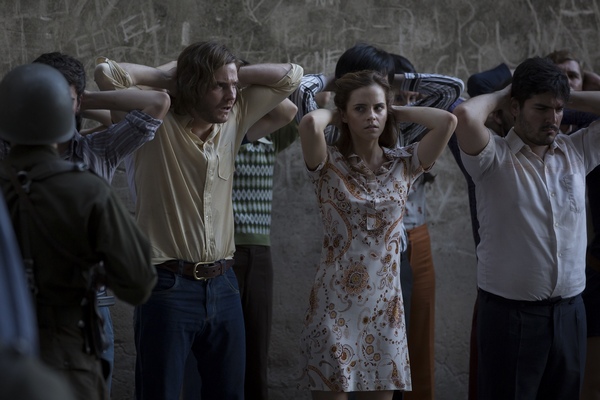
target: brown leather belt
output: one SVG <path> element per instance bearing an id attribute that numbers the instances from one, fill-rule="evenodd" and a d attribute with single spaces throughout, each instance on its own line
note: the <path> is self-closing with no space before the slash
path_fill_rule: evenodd
<path id="1" fill-rule="evenodd" d="M 222 275 L 235 264 L 233 259 L 223 259 L 213 262 L 215 263 L 200 263 L 202 262 L 195 263 L 186 261 L 174 260 L 170 260 L 156 266 L 157 268 L 161 268 L 194 280 L 205 280 Z"/>

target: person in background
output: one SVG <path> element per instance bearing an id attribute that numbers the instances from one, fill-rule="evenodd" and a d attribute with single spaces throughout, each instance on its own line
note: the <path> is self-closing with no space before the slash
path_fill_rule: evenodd
<path id="1" fill-rule="evenodd" d="M 94 306 L 97 286 L 104 283 L 121 299 L 133 305 L 144 303 L 156 281 L 156 272 L 150 261 L 150 245 L 108 183 L 88 170 L 83 164 L 60 160 L 56 144 L 70 141 L 75 131 L 73 91 L 62 74 L 54 68 L 39 62 L 18 67 L 6 75 L 0 84 L 0 138 L 10 143 L 10 151 L 0 170 L 0 182 L 18 241 L 30 290 L 34 295 L 41 360 L 68 380 L 72 390 L 78 399 L 109 399 L 101 358 L 104 342 L 102 338 L 103 323 Z"/>
<path id="2" fill-rule="evenodd" d="M 334 100 L 338 115 L 327 109 L 318 109 L 304 116 L 299 126 L 299 131 L 304 159 L 318 199 L 324 226 L 323 252 L 312 290 L 301 339 L 305 386 L 311 390 L 314 399 L 347 399 L 347 392 L 355 392 L 361 398 L 392 399 L 394 390 L 410 390 L 411 384 L 401 286 L 399 274 L 402 218 L 407 194 L 414 180 L 425 170 L 429 169 L 443 150 L 456 124 L 455 118 L 449 112 L 427 107 L 392 107 L 393 96 L 387 78 L 374 70 L 347 74 L 337 79 Z M 407 147 L 397 147 L 396 119 L 425 125 L 429 132 L 420 142 Z M 340 137 L 335 146 L 328 146 L 324 130 L 335 119 L 339 120 Z"/>
<path id="3" fill-rule="evenodd" d="M 470 76 L 467 82 L 467 91 L 470 97 L 493 92 L 505 88 L 510 82 L 512 78 L 512 72 L 504 63 L 496 67 Z M 475 185 L 463 164 L 457 139 L 456 134 L 453 134 L 448 145 L 457 164 L 466 180 L 473 237 L 475 248 L 479 243 L 479 222 L 477 218 L 477 207 L 475 193 Z M 470 339 L 468 400 L 477 400 L 477 302 L 475 302 L 471 324 Z M 506 105 L 493 111 L 487 118 L 485 124 L 493 133 L 502 137 L 506 136 L 514 124 L 514 118 L 508 106 Z M 452 111 L 466 99 L 461 97 L 448 109 Z"/>
<path id="4" fill-rule="evenodd" d="M 584 70 L 579 60 L 568 50 L 564 49 L 552 52 L 545 57 L 549 59 L 556 64 L 559 69 L 567 76 L 571 90 L 576 91 L 586 90 L 587 91 L 595 91 L 600 90 L 600 76 L 592 71 Z M 593 114 L 585 113 L 573 113 L 573 116 L 569 115 L 561 125 L 561 133 L 568 134 L 588 125 L 595 120 L 598 116 Z"/>
<path id="5" fill-rule="evenodd" d="M 598 123 L 569 136 L 558 133 L 565 105 L 584 111 L 597 110 L 600 104 L 598 93 L 570 92 L 568 79 L 550 60 L 537 57 L 526 60 L 517 67 L 513 76 L 512 85 L 500 91 L 476 97 L 464 102 L 454 110 L 459 122 L 456 132 L 464 165 L 476 186 L 481 241 L 477 249 L 478 273 L 477 328 L 478 350 L 478 397 L 488 399 L 537 398 L 552 399 L 579 398 L 585 359 L 585 314 L 581 293 L 585 285 L 585 175 L 600 163 Z M 505 138 L 491 134 L 485 124 L 488 114 L 506 104 L 516 121 Z"/>
<path id="6" fill-rule="evenodd" d="M 241 61 L 222 44 L 210 41 L 192 43 L 181 52 L 174 67 L 168 70 L 128 63 L 119 64 L 132 84 L 167 90 L 173 98 L 173 108 L 167 115 L 154 140 L 141 147 L 129 161 L 127 167 L 136 200 L 136 217 L 139 225 L 149 236 L 153 246 L 152 259 L 158 270 L 158 282 L 149 301 L 135 310 L 134 323 L 136 350 L 136 399 L 178 400 L 181 392 L 186 359 L 189 353 L 194 352 L 202 385 L 202 399 L 242 399 L 244 395 L 245 340 L 243 317 L 238 284 L 232 268 L 234 252 L 234 221 L 232 203 L 232 187 L 235 158 L 247 130 L 295 90 L 302 76 L 303 68 L 294 64 L 256 64 L 240 66 Z M 252 141 L 269 132 L 263 132 L 247 140 Z"/>
<path id="7" fill-rule="evenodd" d="M 568 49 L 561 49 L 549 53 L 546 57 L 553 61 L 567 76 L 569 80 L 569 84 L 572 89 L 576 91 L 582 90 L 587 91 L 597 91 L 600 87 L 600 75 L 599 75 L 592 71 L 584 69 L 580 60 Z"/>
<path id="8" fill-rule="evenodd" d="M 434 366 L 435 274 L 430 238 L 426 221 L 426 202 L 425 185 L 434 181 L 432 173 L 424 172 L 413 183 L 405 205 L 405 214 L 402 222 L 406 230 L 409 262 L 412 272 L 412 287 L 408 327 L 408 346 L 411 362 L 412 391 L 403 393 L 403 399 L 433 400 L 435 396 Z M 396 76 L 411 83 L 410 87 L 395 91 L 395 105 L 428 106 L 446 110 L 456 101 L 463 89 L 463 84 L 459 79 L 440 75 L 418 74 L 410 61 L 401 55 L 391 54 L 394 63 Z M 400 125 L 399 146 L 407 146 L 420 140 L 427 128 L 421 124 L 405 124 Z M 402 393 L 398 392 L 394 398 L 398 399 Z"/>
<path id="9" fill-rule="evenodd" d="M 233 207 L 235 223 L 235 265 L 234 269 L 240 288 L 246 336 L 246 360 L 245 399 L 268 400 L 268 354 L 270 339 L 272 311 L 273 271 L 270 243 L 271 210 L 273 190 L 273 172 L 277 154 L 293 143 L 297 137 L 297 124 L 293 121 L 272 134 L 242 146 L 236 157 L 233 185 Z M 292 102 L 286 99 L 284 104 L 293 110 L 287 121 L 294 119 L 297 108 Z M 274 130 L 270 127 L 255 126 L 251 128 L 268 132 Z"/>
<path id="10" fill-rule="evenodd" d="M 589 214 L 591 218 L 591 230 L 588 244 L 586 262 L 586 286 L 582 296 L 584 301 L 586 312 L 587 332 L 586 363 L 582 393 L 579 400 L 595 400 L 600 399 L 600 187 L 600 167 L 597 167 L 586 176 L 587 193 Z M 593 72 L 583 69 L 580 61 L 568 50 L 564 49 L 552 52 L 546 56 L 556 64 L 568 77 L 571 90 L 576 91 L 584 90 L 589 91 L 600 91 L 600 76 Z M 561 125 L 561 129 L 565 134 L 589 125 L 593 121 L 600 118 L 600 115 L 579 113 L 576 120 L 569 120 Z"/>

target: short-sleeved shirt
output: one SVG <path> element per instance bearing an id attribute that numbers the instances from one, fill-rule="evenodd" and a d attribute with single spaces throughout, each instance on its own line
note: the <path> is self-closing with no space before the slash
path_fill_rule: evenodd
<path id="1" fill-rule="evenodd" d="M 585 206 L 585 177 L 600 161 L 600 123 L 596 122 L 589 127 L 569 135 L 559 134 L 542 159 L 531 150 L 512 129 L 504 139 L 491 133 L 489 142 L 480 154 L 473 156 L 461 153 L 464 165 L 476 185 L 477 207 L 481 241 L 477 249 L 478 265 L 478 285 L 481 289 L 509 299 L 532 301 L 560 296 L 564 298 L 574 296 L 582 292 L 585 286 L 586 217 Z"/>

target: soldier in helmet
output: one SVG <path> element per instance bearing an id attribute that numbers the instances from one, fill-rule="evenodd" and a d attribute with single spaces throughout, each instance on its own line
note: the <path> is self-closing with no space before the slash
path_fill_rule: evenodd
<path id="1" fill-rule="evenodd" d="M 66 377 L 78 399 L 108 399 L 108 394 L 99 358 L 102 349 L 101 326 L 91 305 L 95 298 L 95 274 L 121 299 L 133 305 L 143 303 L 148 297 L 156 281 L 156 271 L 151 264 L 149 243 L 107 182 L 86 169 L 83 165 L 61 160 L 55 144 L 68 141 L 74 134 L 73 102 L 69 86 L 62 74 L 52 67 L 38 63 L 20 66 L 8 73 L 0 83 L 0 138 L 11 143 L 10 152 L 0 167 L 0 187 L 6 200 L 23 259 L 36 310 L 41 360 Z"/>
<path id="2" fill-rule="evenodd" d="M 33 62 L 48 65 L 57 69 L 66 79 L 69 84 L 73 101 L 73 113 L 77 125 L 73 136 L 66 142 L 57 144 L 60 157 L 66 160 L 85 163 L 91 171 L 102 177 L 111 183 L 117 169 L 124 159 L 133 153 L 145 143 L 153 139 L 155 134 L 170 106 L 170 99 L 167 93 L 147 90 L 125 90 L 101 92 L 93 91 L 86 91 L 86 74 L 83 64 L 72 56 L 58 52 L 50 52 L 39 55 Z M 113 327 L 109 307 L 115 303 L 114 297 L 107 295 L 106 289 L 102 288 L 98 294 L 99 309 L 104 321 L 108 345 L 101 358 L 105 361 L 104 366 L 107 383 L 110 392 L 114 362 L 114 340 Z M 100 108 L 102 112 L 102 126 L 85 135 L 80 133 L 82 116 L 90 117 L 90 112 L 97 112 Z M 102 57 L 97 68 L 101 72 L 106 68 L 115 68 L 114 63 Z M 3 146 L 0 142 L 0 159 L 2 159 Z M 123 80 L 126 76 L 119 75 Z"/>

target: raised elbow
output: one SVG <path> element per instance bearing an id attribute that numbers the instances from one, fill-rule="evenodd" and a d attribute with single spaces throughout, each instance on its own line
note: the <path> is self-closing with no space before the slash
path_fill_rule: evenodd
<path id="1" fill-rule="evenodd" d="M 288 99 L 287 99 L 282 102 L 284 110 L 283 113 L 283 117 L 285 121 L 285 125 L 286 124 L 292 121 L 296 115 L 298 110 L 298 108 L 293 102 Z"/>
<path id="2" fill-rule="evenodd" d="M 454 115 L 457 121 L 457 123 L 461 123 L 462 124 L 469 120 L 470 119 L 470 115 L 468 107 L 465 106 L 465 103 L 462 103 L 456 107 L 453 111 L 453 115 Z"/>
<path id="3" fill-rule="evenodd" d="M 110 77 L 111 75 L 110 70 L 110 66 L 106 63 L 101 63 L 95 66 L 94 73 L 94 80 L 100 90 L 113 90 L 114 86 L 112 81 Z"/>
<path id="4" fill-rule="evenodd" d="M 458 123 L 458 119 L 455 114 L 449 113 L 448 112 L 447 119 L 447 123 L 449 128 L 449 132 L 451 133 L 454 132 L 455 129 Z"/>
<path id="5" fill-rule="evenodd" d="M 169 110 L 171 105 L 171 99 L 168 93 L 160 91 L 155 91 L 154 95 L 155 99 L 153 104 L 148 112 L 148 114 L 157 119 L 163 119 Z"/>
<path id="6" fill-rule="evenodd" d="M 298 129 L 301 135 L 314 133 L 316 131 L 317 121 L 313 113 L 309 113 L 304 116 L 301 120 L 299 124 Z"/>

